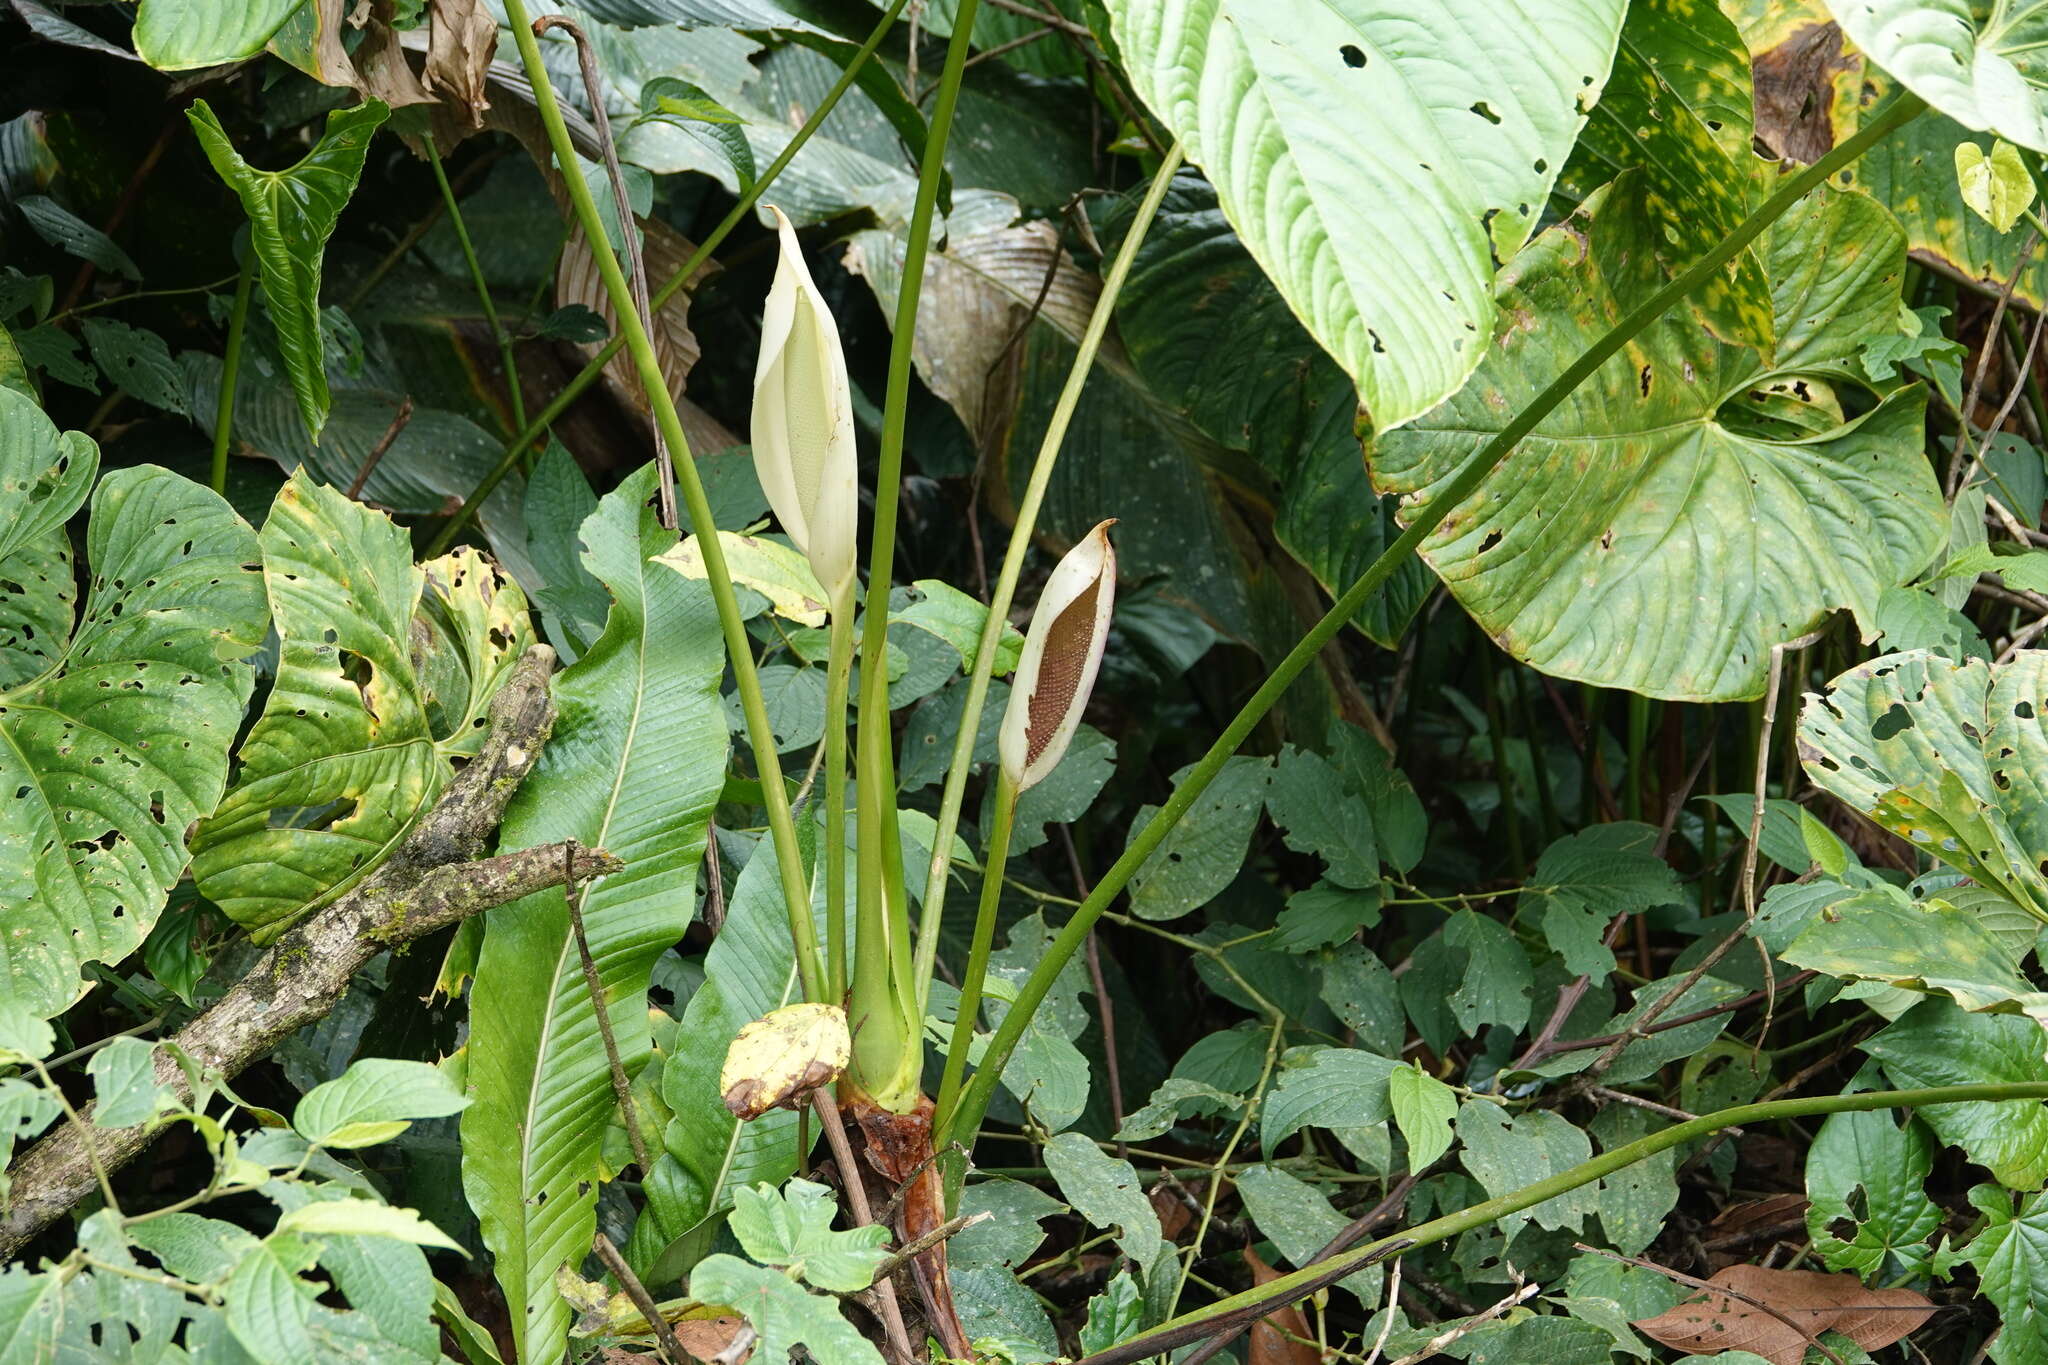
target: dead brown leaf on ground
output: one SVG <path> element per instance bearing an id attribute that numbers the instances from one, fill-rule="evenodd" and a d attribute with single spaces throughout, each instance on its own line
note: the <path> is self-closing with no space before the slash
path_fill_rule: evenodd
<path id="1" fill-rule="evenodd" d="M 1930 1299 L 1905 1289 L 1871 1290 L 1856 1275 L 1793 1270 L 1774 1270 L 1747 1264 L 1725 1267 L 1707 1281 L 1729 1293 L 1704 1290 L 1661 1315 L 1631 1324 L 1664 1346 L 1705 1354 L 1734 1350 L 1750 1351 L 1777 1365 L 1800 1365 L 1809 1344 L 1827 1330 L 1841 1333 L 1869 1353 L 1899 1341 L 1925 1323 L 1935 1310 Z"/>

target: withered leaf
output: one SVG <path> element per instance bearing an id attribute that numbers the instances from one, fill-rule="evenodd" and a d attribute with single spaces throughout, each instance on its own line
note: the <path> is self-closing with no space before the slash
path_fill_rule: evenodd
<path id="1" fill-rule="evenodd" d="M 1661 1315 L 1631 1324 L 1660 1344 L 1705 1355 L 1737 1349 L 1751 1352 L 1777 1365 L 1801 1365 L 1809 1342 L 1829 1330 L 1840 1332 L 1871 1353 L 1902 1339 L 1923 1324 L 1935 1310 L 1930 1299 L 1906 1289 L 1869 1290 L 1856 1275 L 1734 1265 L 1716 1272 L 1707 1283 L 1730 1290 L 1726 1295 L 1704 1289 Z"/>
<path id="2" fill-rule="evenodd" d="M 1312 1344 L 1314 1336 L 1305 1315 L 1298 1305 L 1290 1305 L 1256 1322 L 1249 1332 L 1248 1365 L 1318 1365 L 1322 1358 L 1320 1351 Z M 1262 1260 L 1251 1247 L 1246 1247 L 1242 1255 L 1251 1271 L 1254 1285 L 1264 1284 L 1278 1278 L 1280 1273 Z"/>

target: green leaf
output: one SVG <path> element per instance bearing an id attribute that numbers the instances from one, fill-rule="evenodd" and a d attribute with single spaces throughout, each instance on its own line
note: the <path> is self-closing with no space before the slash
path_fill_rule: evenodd
<path id="1" fill-rule="evenodd" d="M 1996 139 L 1988 157 L 1976 141 L 1962 141 L 1955 148 L 1955 168 L 1964 204 L 2003 234 L 2009 232 L 2036 197 L 2036 187 L 2017 149 L 2002 139 Z"/>
<path id="2" fill-rule="evenodd" d="M 36 1137 L 58 1117 L 63 1110 L 56 1097 L 37 1084 L 19 1077 L 0 1078 L 0 1201 L 7 1199 L 8 1183 L 6 1168 L 15 1144 Z"/>
<path id="3" fill-rule="evenodd" d="M 182 70 L 223 64 L 256 56 L 279 28 L 303 7 L 304 0 L 141 0 L 132 37 L 137 52 L 147 63 L 161 70 Z"/>
<path id="4" fill-rule="evenodd" d="M 170 1273 L 201 1285 L 226 1281 L 244 1255 L 259 1244 L 256 1238 L 234 1224 L 192 1213 L 174 1212 L 156 1214 L 125 1229 L 129 1239 L 154 1255 Z"/>
<path id="5" fill-rule="evenodd" d="M 1361 1045 L 1382 1055 L 1399 1054 L 1406 1039 L 1399 984 L 1383 960 L 1360 943 L 1345 943 L 1319 956 L 1322 980 L 1318 995 L 1345 1026 L 1355 1032 Z"/>
<path id="6" fill-rule="evenodd" d="M 2015 940 L 2002 936 L 1976 907 L 1962 908 L 1938 898 L 1925 902 L 1912 901 L 1895 888 L 1881 886 L 1835 899 L 1817 908 L 1803 930 L 1778 954 L 1789 964 L 1851 979 L 1878 981 L 1909 989 L 1945 992 L 1966 1010 L 2017 1009 L 2048 1018 L 2048 997 L 2031 986 L 2019 967 L 2039 924 L 2020 916 L 2022 931 Z"/>
<path id="7" fill-rule="evenodd" d="M 989 1219 L 964 1229 L 948 1242 L 948 1263 L 951 1268 L 998 1266 L 1014 1270 L 1022 1266 L 1046 1238 L 1041 1220 L 1066 1210 L 1061 1202 L 1032 1185 L 1009 1179 L 990 1179 L 967 1186 L 961 1194 L 959 1208 L 961 1215 L 992 1214 Z"/>
<path id="8" fill-rule="evenodd" d="M 1379 864 L 1370 808 L 1347 790 L 1341 776 L 1322 755 L 1287 747 L 1278 756 L 1266 794 L 1267 809 L 1284 833 L 1286 844 L 1298 852 L 1320 855 L 1326 862 L 1325 878 L 1340 887 L 1365 888 L 1379 886 Z"/>
<path id="9" fill-rule="evenodd" d="M 1282 1256 L 1297 1269 L 1311 1265 L 1318 1254 L 1349 1222 L 1331 1206 L 1329 1199 L 1314 1186 L 1277 1167 L 1256 1166 L 1239 1173 L 1234 1182 L 1247 1211 L 1259 1232 L 1274 1243 Z M 1337 1282 L 1369 1307 L 1377 1301 L 1383 1280 L 1383 1267 L 1374 1264 Z"/>
<path id="10" fill-rule="evenodd" d="M 873 1224 L 837 1232 L 831 1227 L 838 1210 L 836 1196 L 824 1185 L 793 1178 L 780 1191 L 766 1182 L 736 1191 L 729 1227 L 749 1256 L 762 1264 L 781 1267 L 793 1278 L 834 1293 L 851 1293 L 868 1288 L 880 1263 L 888 1257 L 889 1229 Z"/>
<path id="11" fill-rule="evenodd" d="M 1755 696 L 1765 684 L 1771 647 L 1808 631 L 1839 606 L 1851 609 L 1868 632 L 1882 589 L 1906 581 L 1935 553 L 1944 521 L 1940 494 L 1921 448 L 1925 392 L 1907 387 L 1861 415 L 1817 431 L 1765 421 L 1750 394 L 1765 384 L 1849 380 L 1858 338 L 1888 324 L 1897 311 L 1905 241 L 1889 214 L 1863 195 L 1817 191 L 1777 222 L 1765 240 L 1779 350 L 1771 370 L 1753 350 L 1719 343 L 1683 314 L 1666 313 L 1562 402 L 1423 544 L 1422 553 L 1480 625 L 1517 656 L 1548 673 L 1666 697 L 1707 701 Z M 1422 501 L 1663 277 L 1649 263 L 1655 241 L 1630 175 L 1519 255 L 1502 279 L 1503 323 L 1475 380 L 1428 420 L 1377 441 L 1372 470 L 1380 488 Z"/>
<path id="12" fill-rule="evenodd" d="M 815 1359 L 832 1361 L 836 1365 L 881 1365 L 882 1358 L 873 1345 L 841 1314 L 836 1298 L 810 1294 L 782 1273 L 722 1254 L 709 1257 L 699 1264 L 690 1278 L 690 1292 L 700 1302 L 725 1305 L 744 1315 L 760 1337 L 755 1349 L 764 1360 L 781 1361 L 798 1345 L 806 1347 Z"/>
<path id="13" fill-rule="evenodd" d="M 987 606 L 939 579 L 920 579 L 911 584 L 921 599 L 891 613 L 892 624 L 908 624 L 942 639 L 960 655 L 962 671 L 971 671 L 978 650 L 979 638 L 987 616 Z M 1023 648 L 1023 634 L 1006 623 L 999 639 L 993 673 L 1000 677 L 1013 671 Z"/>
<path id="14" fill-rule="evenodd" d="M 1385 1122 L 1390 1113 L 1389 1080 L 1400 1064 L 1361 1049 L 1317 1048 L 1303 1064 L 1292 1064 L 1281 1071 L 1264 1103 L 1260 1136 L 1261 1147 L 1269 1153 L 1301 1127 L 1311 1126 L 1329 1129 L 1360 1128 Z"/>
<path id="15" fill-rule="evenodd" d="M 1170 920 L 1187 914 L 1215 897 L 1238 875 L 1263 806 L 1272 769 L 1271 760 L 1240 755 L 1232 757 L 1159 846 L 1148 863 L 1131 877 L 1130 907 L 1133 914 L 1148 920 Z M 1135 840 L 1158 809 L 1152 805 L 1141 806 L 1131 825 L 1129 840 Z M 1185 779 L 1188 768 L 1173 774 L 1176 785 Z"/>
<path id="16" fill-rule="evenodd" d="M 1626 1254 L 1640 1255 L 1664 1232 L 1666 1219 L 1678 1202 L 1677 1153 L 1665 1150 L 1604 1177 L 1599 1184 L 1598 1207 L 1602 1230 L 1609 1244 Z M 1588 1125 L 1603 1154 L 1646 1136 L 1665 1125 L 1642 1108 L 1615 1104 L 1603 1108 Z"/>
<path id="17" fill-rule="evenodd" d="M 80 325 L 95 362 L 102 373 L 130 396 L 165 411 L 185 416 L 187 409 L 184 379 L 164 340 L 155 333 L 111 320 L 91 316 Z"/>
<path id="18" fill-rule="evenodd" d="M 2026 148 L 2048 151 L 2048 115 L 2044 115 L 2039 87 L 2048 82 L 2048 65 L 2042 64 L 2042 31 L 2048 24 L 2048 6 L 2034 0 L 1997 4 L 1986 19 L 1983 7 L 1953 0 L 1828 0 L 1828 7 L 1849 39 L 1871 60 L 1936 109 L 1972 129 L 1992 131 Z"/>
<path id="19" fill-rule="evenodd" d="M 442 1070 L 426 1063 L 367 1057 L 354 1063 L 340 1076 L 307 1092 L 294 1110 L 292 1126 L 307 1142 L 332 1148 L 352 1148 L 382 1142 L 404 1130 L 415 1119 L 442 1117 L 460 1112 L 471 1103 Z"/>
<path id="20" fill-rule="evenodd" d="M 1710 0 L 1637 0 L 1629 6 L 1611 72 L 1558 182 L 1561 190 L 1581 200 L 1631 166 L 1640 168 L 1644 208 L 1660 231 L 1660 254 L 1668 268 L 1682 269 L 1719 244 L 1747 216 L 1763 180 L 1763 165 L 1752 152 L 1752 99 L 1749 55 L 1734 23 Z M 1770 291 L 1760 250 L 1753 243 L 1688 300 L 1724 340 L 1752 345 L 1768 354 L 1776 343 Z"/>
<path id="21" fill-rule="evenodd" d="M 1550 1177 L 1591 1158 L 1593 1149 L 1585 1133 L 1559 1116 L 1547 1111 L 1528 1111 L 1510 1120 L 1505 1110 L 1488 1100 L 1473 1098 L 1463 1104 L 1454 1127 L 1463 1147 L 1462 1164 L 1494 1198 Z M 1530 1220 L 1546 1230 L 1580 1230 L 1586 1215 L 1599 1211 L 1597 1189 L 1582 1187 L 1501 1219 L 1501 1226 L 1510 1237 Z"/>
<path id="22" fill-rule="evenodd" d="M 324 133 L 305 158 L 283 171 L 267 172 L 252 168 L 234 148 L 220 122 L 204 100 L 196 100 L 187 112 L 202 146 L 217 173 L 239 197 L 248 218 L 264 294 L 305 429 L 316 443 L 330 408 L 319 300 L 324 247 L 361 174 L 371 137 L 389 114 L 388 106 L 376 100 L 329 113 Z"/>
<path id="23" fill-rule="evenodd" d="M 27 223 L 43 240 L 75 256 L 135 282 L 143 277 L 131 257 L 108 237 L 44 195 L 25 195 L 12 201 Z"/>
<path id="24" fill-rule="evenodd" d="M 1361 928 L 1376 925 L 1381 917 L 1384 889 L 1377 884 L 1365 890 L 1355 890 L 1322 881 L 1289 897 L 1285 908 L 1277 918 L 1272 945 L 1287 952 L 1311 952 L 1349 940 Z"/>
<path id="25" fill-rule="evenodd" d="M 55 1048 L 55 1033 L 42 1015 L 30 1009 L 25 1001 L 15 997 L 0 997 L 0 1056 L 5 1056 L 9 1063 L 44 1059 Z"/>
<path id="26" fill-rule="evenodd" d="M 118 1037 L 91 1057 L 86 1068 L 95 1086 L 94 1126 L 118 1129 L 150 1121 L 171 1099 L 158 1084 L 155 1075 L 157 1052 L 155 1045 L 138 1037 Z"/>
<path id="27" fill-rule="evenodd" d="M 1202 1081 L 1173 1075 L 1160 1083 L 1143 1107 L 1128 1115 L 1115 1136 L 1120 1141 L 1148 1141 L 1164 1133 L 1184 1117 L 1198 1115 L 1234 1114 L 1242 1111 L 1245 1102 L 1243 1096 L 1226 1093 Z"/>
<path id="28" fill-rule="evenodd" d="M 1130 1164 L 1102 1151 L 1090 1138 L 1072 1132 L 1055 1135 L 1043 1148 L 1044 1161 L 1054 1181 L 1072 1208 L 1092 1226 L 1115 1231 L 1118 1245 L 1143 1271 L 1149 1283 L 1157 1267 L 1174 1263 L 1173 1246 L 1162 1237 L 1158 1217 Z"/>
<path id="29" fill-rule="evenodd" d="M 267 1239 L 244 1253 L 222 1290 L 227 1323 L 236 1340 L 258 1361 L 311 1361 L 319 1358 L 310 1327 L 317 1287 L 302 1279 L 298 1273 L 307 1263 L 297 1252 L 304 1243 L 289 1235 Z"/>
<path id="30" fill-rule="evenodd" d="M 363 1236 L 388 1238 L 419 1246 L 433 1246 L 461 1252 L 463 1247 L 412 1209 L 395 1207 L 365 1199 L 346 1198 L 308 1203 L 281 1216 L 276 1226 L 278 1232 L 290 1232 L 313 1238 L 332 1236 Z"/>
<path id="31" fill-rule="evenodd" d="M 1672 1062 L 1693 1055 L 1715 1038 L 1728 1023 L 1728 1015 L 1712 1014 L 1693 1022 L 1651 1033 L 1625 1047 L 1605 1073 L 1607 1084 L 1618 1085 L 1648 1077 Z M 1659 1020 L 1674 1019 L 1730 1001 L 1746 993 L 1742 986 L 1710 974 L 1692 983 L 1674 1002 L 1659 1013 Z M 1627 1032 L 1685 979 L 1681 976 L 1650 982 L 1637 989 L 1630 1008 L 1615 1015 L 1595 1032 L 1595 1037 Z M 1555 1077 L 1573 1074 L 1590 1065 L 1606 1048 L 1575 1049 L 1532 1068 L 1536 1074 Z"/>
<path id="32" fill-rule="evenodd" d="M 1969 1191 L 1970 1202 L 1987 1217 L 1985 1225 L 1959 1255 L 1977 1268 L 1981 1293 L 1995 1304 L 2004 1325 L 1989 1354 L 2000 1365 L 2027 1365 L 2048 1357 L 2048 1192 L 2038 1192 L 2017 1198 L 1996 1186 L 1980 1185 Z"/>
<path id="33" fill-rule="evenodd" d="M 219 799 L 226 777 L 228 749 L 251 689 L 253 669 L 242 661 L 261 641 L 266 623 L 254 535 L 217 495 L 162 469 L 142 465 L 108 474 L 95 494 L 87 536 L 91 589 L 74 631 L 67 618 L 43 669 L 0 692 L 0 785 L 11 797 L 0 804 L 0 902 L 10 906 L 9 932 L 0 939 L 12 990 L 34 1009 L 55 1014 L 84 992 L 78 970 L 89 961 L 118 961 L 139 947 L 185 863 L 184 831 Z M 55 427 L 25 397 L 0 389 L 0 480 L 52 491 L 31 498 L 26 514 L 0 533 L 0 578 L 13 579 L 19 564 L 31 591 L 56 594 L 69 588 L 45 579 L 63 519 L 91 474 L 93 447 L 75 434 L 60 442 Z"/>
<path id="34" fill-rule="evenodd" d="M 740 126 L 747 121 L 704 92 L 700 87 L 676 77 L 659 77 L 642 85 L 640 93 L 642 119 L 659 119 L 701 141 L 725 158 L 738 180 L 740 190 L 744 193 L 758 176 L 751 144 Z"/>
<path id="35" fill-rule="evenodd" d="M 2025 650 L 2003 665 L 1949 659 L 1917 651 L 1885 656 L 1835 677 L 1824 696 L 1809 697 L 1798 726 L 1802 763 L 1815 784 L 1923 851 L 2048 921 L 2048 883 L 2040 868 L 2048 852 L 2048 744 L 2036 708 L 2048 681 L 2048 654 Z"/>
<path id="36" fill-rule="evenodd" d="M 1459 1111 L 1456 1091 L 1416 1065 L 1395 1069 L 1388 1077 L 1389 1104 L 1393 1118 L 1408 1146 L 1409 1169 L 1419 1173 L 1449 1150 L 1452 1140 L 1451 1123 Z"/>
<path id="37" fill-rule="evenodd" d="M 1444 944 L 1453 950 L 1462 949 L 1468 954 L 1466 970 L 1448 1002 L 1463 1032 L 1469 1037 L 1487 1024 L 1500 1024 L 1518 1032 L 1528 1023 L 1534 981 L 1527 955 L 1507 926 L 1467 907 L 1453 915 L 1443 929 Z"/>
<path id="38" fill-rule="evenodd" d="M 1923 1185 L 1932 1168 L 1932 1146 L 1925 1128 L 1908 1114 L 1902 1127 L 1889 1111 L 1832 1114 L 1823 1122 L 1805 1156 L 1805 1182 L 1809 1203 L 1805 1220 L 1815 1248 L 1830 1270 L 1852 1270 L 1868 1280 L 1889 1281 L 1900 1273 L 1923 1274 L 1931 1253 L 1926 1241 L 1941 1223 L 1941 1209 L 1928 1198 Z M 1847 1238 L 1837 1235 L 1837 1229 L 1851 1233 Z"/>
<path id="39" fill-rule="evenodd" d="M 276 676 L 262 714 L 241 745 L 236 784 L 193 837 L 193 873 L 200 893 L 262 941 L 273 938 L 302 914 L 347 892 L 380 867 L 444 791 L 458 758 L 473 752 L 490 694 L 531 638 L 524 595 L 471 549 L 416 568 L 408 531 L 299 471 L 281 489 L 261 533 L 265 580 L 280 644 Z"/>
<path id="40" fill-rule="evenodd" d="M 1215 184 L 1224 212 L 1308 329 L 1358 383 L 1360 399 L 1383 431 L 1412 420 L 1458 389 L 1482 356 L 1491 332 L 1493 263 L 1521 247 L 1608 71 L 1623 16 L 1619 3 L 1540 3 L 1514 10 L 1455 0 L 1418 28 L 1404 5 L 1367 3 L 1340 8 L 1298 0 L 1223 0 L 1196 15 L 1175 0 L 1114 0 L 1109 6 L 1116 41 L 1136 91 Z"/>
<path id="41" fill-rule="evenodd" d="M 2048 1080 L 2048 1062 L 2043 1062 L 2040 1026 L 2022 1016 L 1967 1013 L 1946 1002 L 1933 999 L 1916 1006 L 1860 1046 L 1883 1065 L 1886 1075 L 1899 1087 Z M 1962 1148 L 1966 1155 L 2012 1189 L 2035 1189 L 2048 1179 L 2048 1108 L 2037 1100 L 1932 1105 L 1917 1112 L 1943 1141 Z"/>
<path id="42" fill-rule="evenodd" d="M 614 594 L 604 636 L 552 685 L 560 716 L 540 763 L 515 796 L 500 832 L 500 848 L 515 849 L 568 838 L 618 854 L 628 869 L 582 889 L 581 910 L 622 1062 L 629 1076 L 641 1069 L 649 1050 L 646 992 L 653 962 L 688 929 L 707 825 L 724 780 L 728 738 L 718 696 L 725 656 L 709 591 L 648 560 L 676 543 L 646 505 L 655 484 L 651 465 L 623 481 L 584 527 L 585 564 Z M 571 1313 L 554 1288 L 554 1268 L 586 1251 L 592 1236 L 603 1125 L 616 1103 L 562 894 L 554 890 L 490 912 L 472 994 L 468 1082 L 476 1103 L 463 1117 L 464 1184 L 510 1301 L 521 1358 L 548 1359 L 560 1352 Z"/>
<path id="43" fill-rule="evenodd" d="M 1079 1332 L 1079 1342 L 1084 1355 L 1100 1352 L 1136 1334 L 1143 1327 L 1143 1295 L 1137 1280 L 1127 1269 L 1116 1274 L 1106 1287 L 1088 1302 L 1085 1321 Z"/>
<path id="44" fill-rule="evenodd" d="M 1681 893 L 1675 871 L 1653 852 L 1658 832 L 1646 824 L 1620 823 L 1593 827 L 1554 841 L 1543 853 L 1521 895 L 1521 912 L 1537 911 L 1546 941 L 1562 955 L 1569 973 L 1603 978 L 1615 968 L 1615 958 L 1603 941 L 1608 924 L 1618 917 L 1681 902 Z"/>

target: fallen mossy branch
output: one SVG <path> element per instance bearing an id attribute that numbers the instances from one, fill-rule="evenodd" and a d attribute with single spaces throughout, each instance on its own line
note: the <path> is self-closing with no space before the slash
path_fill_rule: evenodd
<path id="1" fill-rule="evenodd" d="M 1975 1084 L 1777 1100 L 1727 1108 L 1681 1123 L 1596 1156 L 1554 1176 L 1295 1271 L 1175 1319 L 1079 1361 L 1076 1365 L 1125 1365 L 1244 1327 L 1393 1254 L 1443 1241 L 1570 1192 L 1669 1149 L 1725 1128 L 1839 1113 L 1948 1104 L 2027 1100 L 2048 1101 L 2048 1082 L 2017 1082 L 1998 1084 Z"/>
<path id="2" fill-rule="evenodd" d="M 354 974 L 379 954 L 481 912 L 563 883 L 567 862 L 563 845 L 553 843 L 479 860 L 515 791 L 537 763 L 556 716 L 548 687 L 556 656 L 547 646 L 534 646 L 520 659 L 490 707 L 490 732 L 482 748 L 386 863 L 363 884 L 285 933 L 222 998 L 181 1029 L 168 1043 L 200 1067 L 229 1080 L 298 1030 L 328 1014 L 342 999 Z M 94 1166 L 111 1173 L 144 1151 L 162 1126 L 101 1129 L 87 1125 L 62 1127 L 33 1147 L 7 1172 L 13 1189 L 0 1225 L 0 1257 L 12 1257 L 28 1240 L 99 1188 Z M 156 1057 L 156 1082 L 189 1102 L 192 1090 L 183 1069 L 166 1049 Z M 579 879 L 619 871 L 623 864 L 603 850 L 578 849 L 575 870 Z"/>

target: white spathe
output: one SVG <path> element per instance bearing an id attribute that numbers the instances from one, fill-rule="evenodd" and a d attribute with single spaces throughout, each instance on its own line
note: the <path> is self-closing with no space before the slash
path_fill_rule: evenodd
<path id="1" fill-rule="evenodd" d="M 1004 775 L 1019 793 L 1038 783 L 1058 765 L 1079 725 L 1103 658 L 1114 601 L 1116 578 L 1115 552 L 1107 535 L 1115 520 L 1104 520 L 1066 554 L 1050 576 L 1033 614 L 1018 664 L 999 739 L 999 753 Z"/>
<path id="2" fill-rule="evenodd" d="M 774 208 L 780 247 L 777 271 L 764 308 L 762 344 L 757 365 L 752 422 L 752 452 L 760 484 L 782 528 L 808 558 L 815 575 L 835 603 L 842 600 L 855 579 L 858 502 L 855 431 L 845 359 L 834 318 L 818 292 L 802 256 L 793 227 L 781 210 Z"/>

